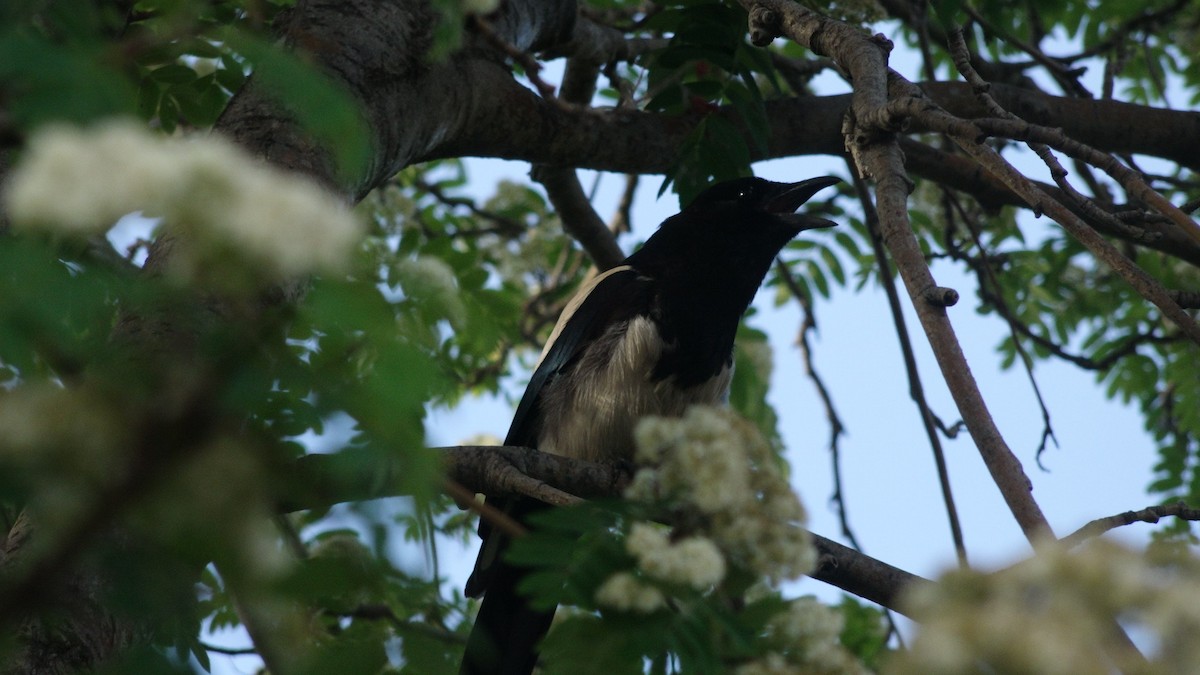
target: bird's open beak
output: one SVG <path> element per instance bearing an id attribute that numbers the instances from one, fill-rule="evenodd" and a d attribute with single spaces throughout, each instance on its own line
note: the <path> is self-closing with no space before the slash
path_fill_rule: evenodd
<path id="1" fill-rule="evenodd" d="M 811 229 L 833 227 L 837 225 L 835 222 L 815 216 L 795 212 L 819 191 L 842 181 L 838 177 L 827 177 L 814 178 L 799 182 L 781 186 L 780 192 L 769 199 L 766 204 L 766 210 L 801 231 Z"/>

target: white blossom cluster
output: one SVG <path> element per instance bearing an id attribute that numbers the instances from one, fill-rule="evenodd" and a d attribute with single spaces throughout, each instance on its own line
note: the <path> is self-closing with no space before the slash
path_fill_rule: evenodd
<path id="1" fill-rule="evenodd" d="M 1141 554 L 1105 541 L 1097 541 L 1075 554 L 1060 546 L 1046 545 L 1035 558 L 1000 572 L 952 571 L 935 583 L 916 588 L 907 601 L 922 629 L 910 649 L 891 660 L 888 672 L 896 674 L 922 673 L 932 675 L 969 672 L 1016 673 L 1035 675 L 1097 675 L 1118 672 L 1161 673 L 1200 673 L 1200 563 L 1185 550 L 1163 547 Z M 1117 621 L 1141 638 L 1138 643 L 1152 645 L 1146 662 L 1119 647 L 1112 633 Z"/>
<path id="2" fill-rule="evenodd" d="M 466 311 L 462 301 L 453 269 L 441 259 L 431 256 L 417 256 L 399 261 L 396 266 L 396 276 L 406 295 L 433 303 L 446 317 L 452 325 L 461 326 L 466 317 Z"/>
<path id="3" fill-rule="evenodd" d="M 97 507 L 97 500 L 125 479 L 132 466 L 149 461 L 137 455 L 139 445 L 130 438 L 131 419 L 116 407 L 105 392 L 86 386 L 63 388 L 47 383 L 30 383 L 0 394 L 0 469 L 31 483 L 31 497 L 25 504 L 47 541 L 69 531 Z M 126 525 L 154 537 L 226 542 L 242 572 L 277 576 L 291 561 L 277 545 L 278 537 L 271 524 L 272 507 L 263 491 L 253 487 L 262 484 L 255 452 L 232 441 L 220 440 L 192 450 L 174 461 L 173 468 L 123 516 Z"/>
<path id="4" fill-rule="evenodd" d="M 671 542 L 665 529 L 650 523 L 641 522 L 633 524 L 626 540 L 627 551 L 636 558 L 638 568 L 650 577 L 665 582 L 685 585 L 698 590 L 704 590 L 718 583 L 724 578 L 726 570 L 725 562 L 718 547 L 709 539 L 693 536 Z"/>
<path id="5" fill-rule="evenodd" d="M 769 675 L 798 673 L 850 675 L 868 672 L 841 644 L 840 636 L 844 623 L 841 612 L 824 605 L 810 595 L 792 600 L 785 611 L 778 614 L 768 622 L 766 639 L 772 650 L 763 657 L 738 667 L 735 675 Z"/>
<path id="6" fill-rule="evenodd" d="M 725 554 L 728 561 L 742 566 L 774 582 L 793 578 L 812 569 L 816 556 L 807 532 L 801 527 L 807 515 L 779 468 L 766 442 L 752 425 L 722 407 L 692 406 L 682 418 L 643 418 L 634 432 L 638 450 L 635 460 L 641 467 L 627 491 L 627 498 L 651 502 L 666 501 L 681 509 L 697 512 L 705 524 L 701 527 Z"/>
<path id="7" fill-rule="evenodd" d="M 625 542 L 627 552 L 636 560 L 637 573 L 624 571 L 614 574 L 598 588 L 595 597 L 598 604 L 623 611 L 649 613 L 665 606 L 665 597 L 655 582 L 684 586 L 703 591 L 721 582 L 726 574 L 725 561 L 718 547 L 709 539 L 692 536 L 672 542 L 666 529 L 653 523 L 637 522 L 632 524 Z"/>
<path id="8" fill-rule="evenodd" d="M 619 572 L 609 577 L 596 591 L 595 598 L 597 604 L 622 611 L 648 614 L 664 607 L 666 603 L 664 594 L 655 586 L 639 579 L 631 572 Z"/>
<path id="9" fill-rule="evenodd" d="M 119 217 L 137 211 L 164 218 L 168 226 L 187 233 L 199 244 L 209 246 L 208 255 L 187 261 L 173 271 L 191 279 L 200 265 L 217 265 L 240 256 L 276 275 L 291 276 L 340 267 L 359 240 L 364 228 L 339 199 L 308 178 L 281 171 L 253 158 L 217 136 L 185 141 L 157 136 L 132 121 L 114 121 L 85 130 L 66 126 L 50 126 L 31 137 L 24 159 L 15 169 L 2 197 L 16 226 L 43 229 L 72 236 L 105 233 Z"/>

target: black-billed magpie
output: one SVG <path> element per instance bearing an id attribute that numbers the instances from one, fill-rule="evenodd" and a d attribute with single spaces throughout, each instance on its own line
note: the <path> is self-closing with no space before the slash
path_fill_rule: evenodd
<path id="1" fill-rule="evenodd" d="M 836 178 L 821 177 L 789 184 L 748 177 L 727 181 L 706 189 L 681 212 L 663 222 L 658 231 L 620 265 L 590 280 L 568 304 L 554 328 L 516 412 L 504 444 L 594 461 L 630 461 L 633 456 L 633 427 L 645 415 L 679 416 L 692 404 L 718 404 L 727 401 L 736 328 L 780 249 L 802 230 L 835 226 L 834 222 L 795 211 L 817 192 L 840 181 Z M 548 629 L 554 612 L 534 610 L 515 590 L 525 571 L 502 560 L 507 538 L 482 520 L 478 529 L 484 543 L 465 591 L 469 597 L 484 596 L 459 674 L 482 675 L 528 675 L 537 663 L 536 646 Z M 531 499 L 494 500 L 493 504 L 518 520 L 546 506 Z"/>

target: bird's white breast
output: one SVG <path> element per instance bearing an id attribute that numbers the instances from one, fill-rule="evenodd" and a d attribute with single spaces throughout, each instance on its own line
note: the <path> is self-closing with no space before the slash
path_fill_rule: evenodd
<path id="1" fill-rule="evenodd" d="M 615 328 L 604 334 L 587 350 L 569 378 L 563 378 L 544 394 L 541 413 L 542 425 L 537 447 L 544 452 L 594 461 L 631 460 L 634 452 L 632 431 L 637 420 L 646 415 L 681 416 L 689 405 L 725 403 L 733 368 L 726 366 L 713 378 L 696 386 L 684 389 L 677 388 L 671 376 L 656 382 L 650 378 L 662 352 L 663 343 L 656 324 L 646 317 L 636 317 L 621 328 Z"/>

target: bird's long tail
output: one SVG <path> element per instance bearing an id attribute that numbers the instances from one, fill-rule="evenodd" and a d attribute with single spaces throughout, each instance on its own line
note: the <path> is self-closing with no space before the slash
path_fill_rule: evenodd
<path id="1" fill-rule="evenodd" d="M 537 664 L 538 655 L 537 646 L 549 629 L 555 609 L 543 610 L 532 608 L 527 599 L 517 592 L 517 587 L 528 571 L 506 562 L 503 558 L 508 543 L 506 535 L 481 523 L 481 535 L 485 538 L 479 560 L 467 588 L 468 595 L 477 595 L 480 590 L 484 591 L 483 600 L 467 643 L 465 655 L 459 671 L 459 675 L 529 675 Z M 531 512 L 545 508 L 544 504 L 532 500 L 523 499 L 495 505 L 520 522 Z"/>

